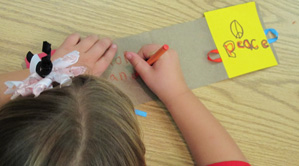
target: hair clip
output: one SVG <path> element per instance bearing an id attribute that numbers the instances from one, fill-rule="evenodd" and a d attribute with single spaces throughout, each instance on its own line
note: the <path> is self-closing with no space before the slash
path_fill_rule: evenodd
<path id="1" fill-rule="evenodd" d="M 4 84 L 9 88 L 3 93 L 8 94 L 13 94 L 12 99 L 13 99 L 20 95 L 22 96 L 26 96 L 33 93 L 36 98 L 39 94 L 45 90 L 53 88 L 52 83 L 55 82 L 59 83 L 61 85 L 67 86 L 71 84 L 71 78 L 82 74 L 86 71 L 86 67 L 82 66 L 70 67 L 72 65 L 76 63 L 79 59 L 79 51 L 74 51 L 67 54 L 63 57 L 57 59 L 52 63 L 50 59 L 51 55 L 51 46 L 48 42 L 44 42 L 43 47 L 43 51 L 48 55 L 41 59 L 37 54 L 33 54 L 30 52 L 28 52 L 26 58 L 30 64 L 29 69 L 30 67 L 30 73 L 29 77 L 22 81 L 8 81 Z"/>

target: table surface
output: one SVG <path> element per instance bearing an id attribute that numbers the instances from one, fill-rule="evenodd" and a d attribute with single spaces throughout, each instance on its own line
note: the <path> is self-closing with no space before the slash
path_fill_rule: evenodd
<path id="1" fill-rule="evenodd" d="M 275 28 L 279 33 L 279 40 L 273 44 L 281 63 L 277 66 L 192 90 L 211 111 L 214 115 L 228 131 L 240 147 L 253 166 L 267 166 L 298 165 L 299 157 L 299 57 L 299 32 L 299 0 L 281 0 L 277 1 L 265 0 L 256 0 L 260 7 L 261 16 L 265 23 L 265 28 Z M 84 37 L 90 34 L 97 34 L 102 37 L 118 38 L 194 20 L 203 17 L 204 12 L 247 2 L 248 0 L 241 1 L 237 0 L 222 1 L 216 0 L 179 1 L 163 0 L 139 0 L 67 1 L 54 0 L 50 1 L 17 1 L 1 0 L 0 5 L 0 73 L 19 70 L 26 54 L 29 50 L 36 53 L 40 52 L 42 40 L 46 40 L 52 43 L 53 48 L 57 48 L 67 35 L 77 31 Z M 148 118 L 138 117 L 143 133 L 144 141 L 147 149 L 146 158 L 148 165 L 195 165 L 186 145 L 178 129 L 170 115 L 161 102 L 154 101 L 137 106 L 137 108 L 148 112 Z"/>

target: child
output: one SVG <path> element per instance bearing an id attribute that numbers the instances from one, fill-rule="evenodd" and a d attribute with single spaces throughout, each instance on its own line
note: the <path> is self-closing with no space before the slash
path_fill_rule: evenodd
<path id="1" fill-rule="evenodd" d="M 79 34 L 73 34 L 68 37 L 51 58 L 53 61 L 75 50 L 80 51 L 79 61 L 72 66 L 84 66 L 86 70 L 85 75 L 81 75 L 74 78 L 69 86 L 57 86 L 52 89 L 43 91 L 37 98 L 32 94 L 9 101 L 10 95 L 4 95 L 5 88 L 4 81 L 23 80 L 27 78 L 30 72 L 26 70 L 0 75 L 0 105 L 2 105 L 0 112 L 0 165 L 26 165 L 30 166 L 51 165 L 70 165 L 74 166 L 89 165 L 93 166 L 102 165 L 127 165 L 132 166 L 145 165 L 145 148 L 140 138 L 138 125 L 135 117 L 132 103 L 125 94 L 106 81 L 98 78 L 107 68 L 116 53 L 117 47 L 110 39 L 103 39 L 99 40 L 97 36 L 93 35 L 81 40 Z M 184 80 L 177 53 L 173 50 L 169 50 L 152 66 L 148 65 L 144 59 L 149 58 L 150 54 L 161 47 L 153 44 L 142 47 L 138 53 L 126 52 L 126 57 L 147 85 L 160 99 L 166 106 L 186 140 L 193 157 L 197 165 L 225 166 L 248 166 L 247 160 L 230 136 L 220 124 L 188 88 Z M 168 79 L 160 79 L 166 75 Z"/>

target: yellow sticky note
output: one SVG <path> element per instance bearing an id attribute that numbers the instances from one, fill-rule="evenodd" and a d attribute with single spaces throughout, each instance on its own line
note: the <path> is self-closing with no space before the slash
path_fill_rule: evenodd
<path id="1" fill-rule="evenodd" d="M 207 12 L 205 14 L 206 19 L 213 38 L 220 55 L 229 78 L 235 77 L 244 74 L 269 67 L 277 65 L 277 61 L 268 42 L 259 18 L 257 11 L 255 2 L 245 3 L 247 4 L 238 5 L 213 11 Z"/>

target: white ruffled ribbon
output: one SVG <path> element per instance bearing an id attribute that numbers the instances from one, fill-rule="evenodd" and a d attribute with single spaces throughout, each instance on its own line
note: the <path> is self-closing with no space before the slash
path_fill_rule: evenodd
<path id="1" fill-rule="evenodd" d="M 58 83 L 62 86 L 66 86 L 70 85 L 72 81 L 71 78 L 82 74 L 86 71 L 86 67 L 82 66 L 68 67 L 74 64 L 79 60 L 79 51 L 73 51 L 73 52 L 66 54 L 64 57 L 56 59 L 53 63 L 53 67 L 51 73 L 44 78 L 40 77 L 35 71 L 37 63 L 41 60 L 36 53 L 32 58 L 30 65 L 30 72 L 31 72 L 30 76 L 23 81 L 8 81 L 4 84 L 9 88 L 3 93 L 8 94 L 13 94 L 11 98 L 12 100 L 20 95 L 25 96 L 32 94 L 36 95 L 35 97 L 39 96 L 42 91 L 53 88 L 52 84 L 54 81 Z"/>

